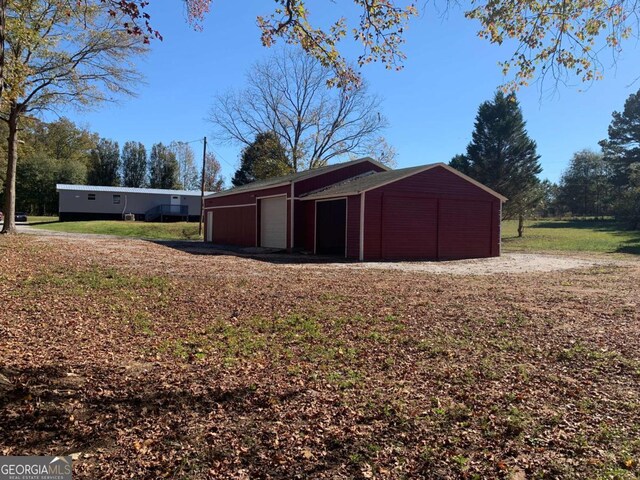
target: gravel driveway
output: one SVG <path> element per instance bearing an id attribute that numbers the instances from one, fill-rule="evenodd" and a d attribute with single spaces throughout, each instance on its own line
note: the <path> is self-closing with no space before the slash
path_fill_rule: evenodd
<path id="1" fill-rule="evenodd" d="M 160 259 L 165 268 L 170 269 L 175 259 L 175 270 L 191 267 L 195 272 L 202 268 L 203 263 L 215 262 L 224 257 L 234 257 L 276 264 L 281 264 L 282 268 L 297 269 L 342 270 L 380 270 L 430 274 L 471 275 L 518 274 L 548 272 L 596 267 L 638 265 L 635 259 L 614 257 L 603 254 L 572 254 L 522 253 L 518 252 L 504 253 L 501 257 L 448 261 L 398 262 L 333 262 L 328 258 L 280 253 L 256 253 L 250 249 L 224 249 L 196 241 L 156 242 L 132 238 L 103 235 L 52 232 L 20 226 L 18 231 L 36 235 L 47 241 L 72 242 L 100 256 L 101 249 L 104 253 L 119 250 L 130 258 L 134 259 L 143 257 Z"/>

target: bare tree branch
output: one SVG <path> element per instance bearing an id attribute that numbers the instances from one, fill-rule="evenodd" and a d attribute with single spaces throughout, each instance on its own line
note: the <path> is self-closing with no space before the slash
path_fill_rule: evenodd
<path id="1" fill-rule="evenodd" d="M 355 88 L 329 88 L 327 82 L 333 74 L 330 68 L 324 67 L 316 60 L 297 50 L 283 49 L 266 61 L 255 65 L 247 76 L 248 87 L 240 91 L 230 91 L 217 97 L 208 117 L 215 126 L 220 140 L 246 145 L 250 145 L 258 133 L 272 131 L 277 134 L 287 151 L 291 164 L 296 171 L 325 165 L 332 158 L 356 154 L 368 154 L 365 148 L 373 138 L 378 138 L 388 123 L 380 111 L 381 103 L 379 98 L 368 93 L 366 85 L 362 84 Z"/>

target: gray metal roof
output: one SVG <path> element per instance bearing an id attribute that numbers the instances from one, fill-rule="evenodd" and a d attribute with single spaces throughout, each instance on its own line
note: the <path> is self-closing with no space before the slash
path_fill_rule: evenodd
<path id="1" fill-rule="evenodd" d="M 95 192 L 120 193 L 137 193 L 146 194 L 169 195 L 192 196 L 200 196 L 201 192 L 198 190 L 194 191 L 184 190 L 160 189 L 144 188 L 119 187 L 84 185 L 56 184 L 56 191 L 72 191 Z M 209 193 L 205 191 L 205 195 Z"/>
<path id="2" fill-rule="evenodd" d="M 365 157 L 354 160 L 325 166 L 290 174 L 285 176 L 275 177 L 263 180 L 258 180 L 238 187 L 230 188 L 210 195 L 220 196 L 245 192 L 283 185 L 298 181 L 343 168 L 350 165 L 366 161 L 371 162 L 385 169 L 389 168 L 369 157 Z"/>
<path id="3" fill-rule="evenodd" d="M 306 200 L 359 194 L 360 193 L 385 185 L 435 167 L 442 167 L 451 172 L 457 175 L 503 201 L 508 199 L 482 184 L 447 165 L 443 163 L 434 163 L 425 165 L 387 171 L 356 177 L 320 190 L 312 192 L 301 196 Z"/>
<path id="4" fill-rule="evenodd" d="M 356 194 L 376 187 L 386 183 L 390 183 L 423 170 L 429 166 L 418 166 L 392 170 L 356 177 L 314 192 L 301 196 L 307 199 L 311 199 L 344 195 L 349 194 Z"/>

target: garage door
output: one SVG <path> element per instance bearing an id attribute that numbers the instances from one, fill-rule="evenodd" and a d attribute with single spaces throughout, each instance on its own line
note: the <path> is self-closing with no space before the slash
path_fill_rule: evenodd
<path id="1" fill-rule="evenodd" d="M 346 199 L 323 201 L 316 202 L 316 254 L 322 254 L 345 256 L 346 226 Z"/>
<path id="2" fill-rule="evenodd" d="M 491 256 L 491 223 L 492 207 L 491 202 L 457 200 L 441 199 L 439 207 L 439 258 L 444 259 L 475 258 Z"/>
<path id="3" fill-rule="evenodd" d="M 281 197 L 266 198 L 261 200 L 261 215 L 260 220 L 261 246 L 271 248 L 286 248 L 287 203 L 286 195 Z"/>
<path id="4" fill-rule="evenodd" d="M 240 207 L 218 208 L 208 211 L 212 218 L 210 223 L 211 227 L 211 236 L 213 243 L 223 245 L 256 246 L 256 211 L 254 206 Z"/>
<path id="5" fill-rule="evenodd" d="M 429 259 L 437 257 L 437 215 L 438 211 L 436 199 L 428 198 L 397 196 L 388 196 L 383 196 L 382 211 L 382 258 L 390 260 L 417 258 Z"/>

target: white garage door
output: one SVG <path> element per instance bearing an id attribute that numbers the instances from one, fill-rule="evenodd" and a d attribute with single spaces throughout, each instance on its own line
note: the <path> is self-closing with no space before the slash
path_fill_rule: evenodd
<path id="1" fill-rule="evenodd" d="M 285 195 L 280 197 L 266 198 L 261 200 L 261 216 L 260 220 L 261 226 L 261 246 L 271 248 L 286 248 L 286 234 L 287 212 L 287 200 Z"/>

